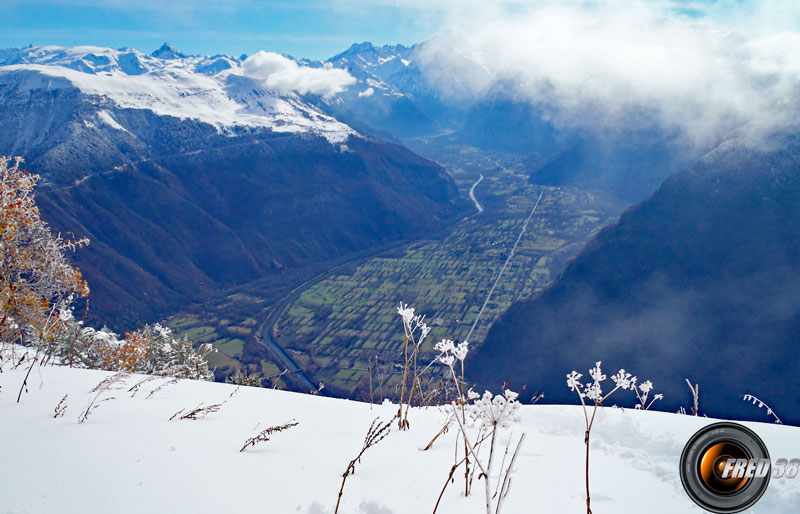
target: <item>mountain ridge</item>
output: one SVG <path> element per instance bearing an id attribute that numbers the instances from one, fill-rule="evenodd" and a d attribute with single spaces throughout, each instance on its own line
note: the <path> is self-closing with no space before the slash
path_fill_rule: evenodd
<path id="1" fill-rule="evenodd" d="M 800 335 L 800 244 L 800 211 L 795 200 L 800 191 L 800 139 L 796 128 L 772 136 L 765 146 L 755 147 L 740 135 L 707 154 L 696 166 L 670 177 L 650 198 L 625 212 L 616 225 L 604 229 L 565 270 L 560 279 L 538 297 L 515 304 L 497 321 L 468 367 L 471 377 L 485 384 L 509 378 L 537 389 L 546 388 L 549 401 L 570 401 L 570 393 L 563 385 L 563 374 L 569 372 L 577 359 L 598 360 L 649 376 L 666 397 L 662 408 L 677 409 L 689 395 L 684 378 L 701 385 L 701 412 L 757 419 L 759 414 L 741 401 L 741 394 L 754 394 L 768 402 L 789 423 L 798 423 L 800 413 L 795 405 L 769 401 L 775 398 L 787 398 L 797 361 L 794 343 Z M 511 363 L 501 359 L 509 352 L 520 356 Z"/>
<path id="2" fill-rule="evenodd" d="M 199 301 L 226 288 L 259 278 L 282 288 L 326 262 L 442 226 L 470 207 L 443 168 L 399 146 L 366 137 L 307 103 L 296 93 L 272 90 L 258 79 L 239 74 L 236 60 L 227 57 L 162 59 L 126 49 L 31 47 L 12 56 L 4 50 L 5 62 L 27 59 L 37 62 L 0 66 L 0 152 L 24 156 L 28 168 L 42 176 L 38 197 L 44 217 L 58 231 L 90 237 L 94 243 L 73 256 L 93 287 L 91 317 L 119 329 L 160 318 L 175 308 Z M 128 75 L 119 62 L 132 52 L 145 72 Z M 197 69 L 222 59 L 232 65 L 209 77 Z"/>

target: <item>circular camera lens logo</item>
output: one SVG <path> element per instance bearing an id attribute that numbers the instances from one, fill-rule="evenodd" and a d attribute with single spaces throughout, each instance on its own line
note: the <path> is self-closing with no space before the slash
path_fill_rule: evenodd
<path id="1" fill-rule="evenodd" d="M 761 439 L 751 430 L 741 425 L 724 422 L 710 425 L 700 430 L 690 439 L 682 453 L 680 463 L 680 477 L 687 494 L 701 507 L 711 512 L 720 513 L 737 513 L 750 507 L 758 501 L 767 488 L 770 478 L 770 458 L 766 447 Z"/>

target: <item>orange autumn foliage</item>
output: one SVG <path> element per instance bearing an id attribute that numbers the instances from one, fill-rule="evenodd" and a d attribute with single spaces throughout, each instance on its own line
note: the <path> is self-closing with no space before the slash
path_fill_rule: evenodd
<path id="1" fill-rule="evenodd" d="M 147 361 L 148 355 L 148 341 L 147 337 L 142 330 L 137 330 L 133 332 L 126 332 L 124 341 L 118 346 L 107 345 L 99 346 L 98 349 L 100 360 L 100 366 L 104 369 L 109 369 L 133 372 L 138 371 L 144 366 Z"/>
<path id="2" fill-rule="evenodd" d="M 34 189 L 39 177 L 19 167 L 22 159 L 0 156 L 0 337 L 6 340 L 18 339 L 22 342 L 42 342 L 52 336 L 62 310 L 68 308 L 74 296 L 87 296 L 90 289 L 78 269 L 71 266 L 65 256 L 66 250 L 73 250 L 88 243 L 86 239 L 72 241 L 53 234 L 46 222 L 42 220 L 34 200 Z"/>

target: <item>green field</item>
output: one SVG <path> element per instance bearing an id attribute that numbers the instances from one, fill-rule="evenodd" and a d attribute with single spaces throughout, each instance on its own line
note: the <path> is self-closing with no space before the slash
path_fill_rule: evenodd
<path id="1" fill-rule="evenodd" d="M 401 251 L 370 259 L 353 270 L 335 275 L 305 290 L 299 298 L 285 310 L 278 323 L 280 344 L 304 356 L 305 365 L 316 378 L 343 394 L 351 394 L 368 380 L 367 367 L 377 357 L 389 387 L 397 373 L 396 364 L 401 359 L 403 344 L 402 329 L 396 309 L 400 302 L 408 303 L 426 315 L 426 320 L 433 328 L 423 349 L 426 360 L 432 358 L 432 344 L 442 338 L 461 340 L 465 338 L 540 192 L 544 194 L 540 204 L 471 336 L 471 343 L 478 344 L 483 341 L 492 322 L 514 301 L 534 294 L 550 284 L 591 235 L 614 219 L 614 210 L 590 193 L 560 188 L 536 186 L 507 177 L 487 178 L 481 187 L 494 193 L 494 200 L 503 202 L 501 214 L 485 213 L 461 224 L 443 239 L 418 242 Z"/>
<path id="2" fill-rule="evenodd" d="M 495 166 L 494 175 L 485 177 L 475 191 L 486 211 L 438 234 L 346 266 L 308 288 L 282 311 L 275 329 L 278 342 L 313 381 L 325 383 L 328 390 L 339 395 L 363 396 L 369 380 L 389 396 L 397 384 L 403 344 L 402 329 L 396 309 L 400 301 L 414 306 L 433 329 L 423 349 L 425 363 L 433 357 L 432 344 L 442 338 L 464 340 L 540 192 L 543 198 L 469 340 L 473 345 L 482 343 L 493 321 L 514 301 L 536 294 L 553 281 L 593 234 L 614 220 L 620 206 L 588 191 L 528 184 L 527 175 L 510 171 L 481 153 L 459 153 L 461 167 L 451 171 L 463 195 L 477 178 L 471 168 L 485 170 Z M 256 281 L 233 289 L 227 294 L 167 320 L 169 327 L 199 343 L 212 343 L 219 351 L 209 359 L 219 378 L 243 369 L 269 378 L 283 370 L 263 347 L 254 342 L 254 333 L 276 302 L 304 279 L 286 276 L 283 290 Z"/>

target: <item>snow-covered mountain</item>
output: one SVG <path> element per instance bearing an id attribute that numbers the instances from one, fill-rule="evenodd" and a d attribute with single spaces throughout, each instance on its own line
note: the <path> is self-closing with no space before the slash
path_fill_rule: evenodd
<path id="1" fill-rule="evenodd" d="M 15 399 L 26 370 L 25 365 L 12 369 L 8 363 L 0 377 L 0 441 L 0 512 L 38 514 L 100 514 L 262 512 L 273 514 L 333 514 L 345 467 L 360 451 L 368 428 L 375 417 L 388 422 L 397 411 L 397 405 L 377 405 L 274 390 L 184 380 L 167 386 L 168 378 L 150 380 L 131 390 L 144 377 L 131 374 L 101 390 L 92 392 L 111 372 L 48 366 L 34 370 L 20 404 Z M 702 513 L 683 491 L 679 476 L 679 455 L 692 434 L 714 419 L 631 409 L 601 408 L 592 431 L 591 466 L 592 511 L 623 513 Z M 387 437 L 365 453 L 344 487 L 339 514 L 412 514 L 432 512 L 450 471 L 459 442 L 456 427 L 439 437 L 429 451 L 422 451 L 448 418 L 445 407 L 414 408 L 409 415 L 411 429 L 402 433 L 393 427 Z M 580 406 L 523 405 L 518 419 L 499 432 L 498 447 L 527 434 L 511 476 L 511 489 L 502 507 L 502 514 L 585 512 L 583 418 Z M 483 479 L 474 476 L 472 494 L 464 496 L 463 466 L 442 496 L 437 514 L 485 513 Z M 772 479 L 765 494 L 749 512 L 781 514 L 796 512 L 800 497 L 800 479 Z M 800 454 L 800 428 L 746 422 L 764 440 L 773 458 L 793 458 Z M 245 440 L 272 426 L 293 422 L 299 425 L 269 435 L 270 440 L 239 452 Z M 221 404 L 218 410 L 199 420 L 169 418 L 202 405 Z M 96 407 L 82 424 L 77 420 L 93 399 Z M 54 418 L 58 404 L 66 411 Z"/>
<path id="2" fill-rule="evenodd" d="M 326 62 L 349 71 L 360 82 L 353 89 L 362 96 L 369 96 L 368 89 L 372 88 L 374 92 L 386 95 L 412 97 L 422 101 L 435 98 L 453 107 L 467 105 L 482 95 L 495 77 L 479 55 L 466 50 L 467 44 L 462 35 L 454 32 L 444 32 L 427 41 L 407 47 L 403 45 L 387 45 L 377 47 L 368 42 L 356 43 L 342 53 L 330 58 Z"/>
<path id="3" fill-rule="evenodd" d="M 358 81 L 340 96 L 320 101 L 309 100 L 330 114 L 365 133 L 396 138 L 429 158 L 440 159 L 443 154 L 442 147 L 472 147 L 500 155 L 511 162 L 519 162 L 531 171 L 533 182 L 601 190 L 629 202 L 645 198 L 669 175 L 691 165 L 705 150 L 691 147 L 671 129 L 660 126 L 650 118 L 646 105 L 625 114 L 612 132 L 574 124 L 554 123 L 562 107 L 558 97 L 545 92 L 537 97 L 530 96 L 529 78 L 493 65 L 486 57 L 474 51 L 467 37 L 455 32 L 445 32 L 427 41 L 408 47 L 400 45 L 377 47 L 367 42 L 355 44 L 343 52 L 329 59 L 327 63 L 346 71 Z M 317 67 L 323 63 L 305 63 Z"/>
<path id="4" fill-rule="evenodd" d="M 34 90 L 46 86 L 52 89 L 73 87 L 88 95 L 94 95 L 121 108 L 152 110 L 155 114 L 202 121 L 227 132 L 238 127 L 266 127 L 274 132 L 311 133 L 320 135 L 332 142 L 342 142 L 355 133 L 353 129 L 304 102 L 293 91 L 270 89 L 262 76 L 247 76 L 242 60 L 227 56 L 188 56 L 166 44 L 150 55 L 128 48 L 115 49 L 89 46 L 70 47 L 45 46 L 0 50 L 0 88 L 5 94 L 5 101 L 19 100 Z M 105 122 L 120 130 L 126 129 L 106 113 L 87 122 Z"/>
<path id="5" fill-rule="evenodd" d="M 418 45 L 407 47 L 403 45 L 385 45 L 381 47 L 376 47 L 368 42 L 354 44 L 345 51 L 332 57 L 326 61 L 340 68 L 346 69 L 364 85 L 364 89 L 359 88 L 358 94 L 363 97 L 372 95 L 376 92 L 380 94 L 398 96 L 413 94 L 408 88 L 402 86 L 416 74 L 420 74 L 417 63 L 411 64 Z M 368 92 L 371 87 L 373 92 Z"/>
<path id="6" fill-rule="evenodd" d="M 37 201 L 46 220 L 58 231 L 89 237 L 93 244 L 76 254 L 77 263 L 92 284 L 92 314 L 121 330 L 148 319 L 160 319 L 167 311 L 226 287 L 258 278 L 280 281 L 289 273 L 311 273 L 313 267 L 438 225 L 468 207 L 444 169 L 395 144 L 387 144 L 365 136 L 305 100 L 311 96 L 320 101 L 332 101 L 356 81 L 344 70 L 328 65 L 308 66 L 275 53 L 260 52 L 248 58 L 188 56 L 165 44 L 150 56 L 133 49 L 36 47 L 0 51 L 0 154 L 23 156 L 29 169 L 42 176 Z"/>
<path id="7" fill-rule="evenodd" d="M 324 62 L 304 62 L 309 66 L 320 66 L 329 65 L 346 71 L 358 81 L 347 90 L 333 99 L 322 99 L 314 103 L 327 112 L 365 131 L 397 138 L 406 138 L 435 133 L 450 127 L 457 112 L 441 98 L 440 90 L 429 82 L 418 53 L 424 43 L 408 47 L 401 45 L 388 45 L 377 47 L 368 42 L 354 44 L 345 51 L 332 57 Z"/>

